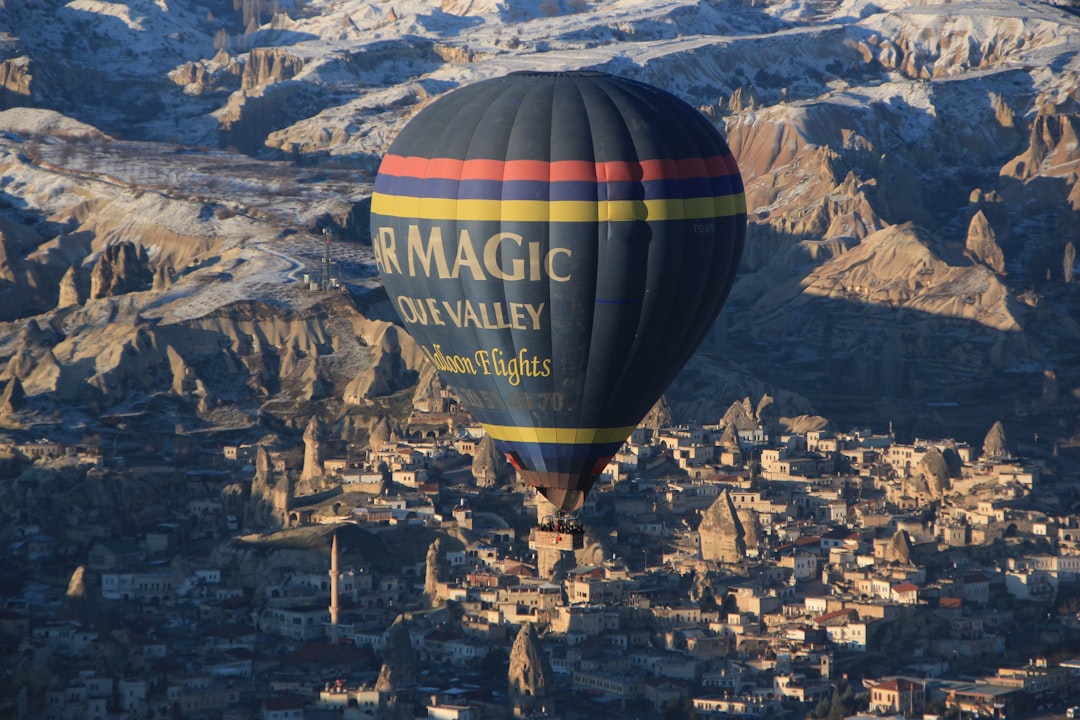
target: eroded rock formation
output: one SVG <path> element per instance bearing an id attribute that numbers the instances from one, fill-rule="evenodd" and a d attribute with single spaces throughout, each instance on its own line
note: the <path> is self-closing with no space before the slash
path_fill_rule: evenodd
<path id="1" fill-rule="evenodd" d="M 547 657 L 541 649 L 534 626 L 531 622 L 522 622 L 510 652 L 508 675 L 509 695 L 512 707 L 525 713 L 543 709 L 548 701 L 548 696 L 553 685 L 553 676 Z"/>
<path id="2" fill-rule="evenodd" d="M 942 452 L 935 447 L 930 447 L 922 457 L 916 469 L 916 473 L 922 476 L 925 480 L 928 491 L 933 498 L 942 498 L 950 487 L 949 478 L 949 469 Z"/>
<path id="3" fill-rule="evenodd" d="M 976 259 L 999 274 L 1005 272 L 1005 260 L 1003 252 L 997 241 L 995 233 L 984 213 L 980 210 L 975 213 L 970 222 L 966 242 L 966 248 Z"/>
<path id="4" fill-rule="evenodd" d="M 746 557 L 745 531 L 728 490 L 724 489 L 718 497 L 704 513 L 698 528 L 700 553 L 703 560 L 724 563 L 738 563 Z"/>
<path id="5" fill-rule="evenodd" d="M 883 560 L 887 563 L 895 562 L 904 565 L 912 565 L 912 549 L 910 539 L 906 531 L 899 529 L 893 535 L 888 543 L 885 547 Z"/>
<path id="6" fill-rule="evenodd" d="M 313 415 L 308 423 L 303 436 L 304 448 L 304 462 L 300 478 L 301 482 L 309 482 L 321 478 L 324 473 L 323 463 L 324 457 L 324 452 L 325 429 L 318 415 Z"/>
<path id="7" fill-rule="evenodd" d="M 513 477 L 515 472 L 503 455 L 490 435 L 485 434 L 478 445 L 473 459 L 472 470 L 477 486 L 490 488 L 503 484 Z"/>
<path id="8" fill-rule="evenodd" d="M 985 436 L 982 447 L 982 456 L 987 459 L 992 460 L 998 458 L 1006 457 L 1009 455 L 1004 428 L 1002 421 L 995 421 Z"/>
<path id="9" fill-rule="evenodd" d="M 436 538 L 429 547 L 426 555 L 425 566 L 424 596 L 429 607 L 437 606 L 442 598 L 439 593 L 439 584 L 447 579 L 449 572 L 446 556 L 441 544 L 441 540 Z"/>
<path id="10" fill-rule="evenodd" d="M 94 265 L 91 275 L 90 299 L 96 299 L 120 295 L 149 288 L 152 282 L 153 276 L 145 248 L 130 242 L 120 242 L 106 247 Z"/>
<path id="11" fill-rule="evenodd" d="M 408 627 L 403 616 L 399 615 L 394 621 L 389 630 L 383 654 L 383 660 L 375 688 L 378 692 L 392 693 L 403 685 L 415 682 L 417 677 L 416 670 L 416 656 L 412 646 Z"/>

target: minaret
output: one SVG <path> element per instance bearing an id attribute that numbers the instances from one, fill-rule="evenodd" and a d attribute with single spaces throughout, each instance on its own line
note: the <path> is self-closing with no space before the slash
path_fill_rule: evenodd
<path id="1" fill-rule="evenodd" d="M 329 572 L 330 576 L 330 589 L 331 599 L 329 609 L 331 626 L 330 631 L 330 639 L 331 643 L 336 645 L 339 641 L 339 579 L 340 575 L 339 568 L 339 552 L 336 531 L 333 536 L 331 554 L 331 563 Z"/>

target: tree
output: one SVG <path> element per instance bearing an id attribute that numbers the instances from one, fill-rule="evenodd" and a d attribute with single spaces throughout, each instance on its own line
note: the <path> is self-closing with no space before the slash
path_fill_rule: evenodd
<path id="1" fill-rule="evenodd" d="M 833 692 L 827 717 L 828 720 L 843 720 L 846 714 L 845 704 L 841 693 L 840 686 L 835 686 Z"/>
<path id="2" fill-rule="evenodd" d="M 482 677 L 498 677 L 506 673 L 509 662 L 509 654 L 505 649 L 497 647 L 487 653 L 479 662 L 479 671 Z"/>
<path id="3" fill-rule="evenodd" d="M 668 705 L 663 716 L 665 720 L 697 720 L 699 716 L 693 704 L 692 699 L 688 696 L 684 695 L 681 699 Z"/>

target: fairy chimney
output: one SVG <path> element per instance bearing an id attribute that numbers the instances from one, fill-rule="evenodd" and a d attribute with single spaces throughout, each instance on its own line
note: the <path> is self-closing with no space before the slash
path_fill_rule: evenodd
<path id="1" fill-rule="evenodd" d="M 744 559 L 746 551 L 745 532 L 730 495 L 726 488 L 704 514 L 698 530 L 701 556 L 703 560 L 725 563 L 735 563 Z"/>

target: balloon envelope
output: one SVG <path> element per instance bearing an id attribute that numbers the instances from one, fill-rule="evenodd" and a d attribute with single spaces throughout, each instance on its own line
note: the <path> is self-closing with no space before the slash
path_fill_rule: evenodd
<path id="1" fill-rule="evenodd" d="M 733 282 L 745 238 L 746 212 L 741 177 L 725 141 L 707 118 L 673 95 L 645 84 L 600 73 L 516 73 L 453 90 L 423 109 L 401 131 L 382 160 L 372 199 L 371 230 L 376 262 L 391 301 L 429 359 L 526 480 L 562 510 L 576 509 L 613 455 L 689 359 L 714 322 Z"/>

